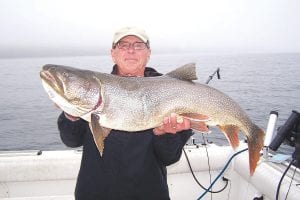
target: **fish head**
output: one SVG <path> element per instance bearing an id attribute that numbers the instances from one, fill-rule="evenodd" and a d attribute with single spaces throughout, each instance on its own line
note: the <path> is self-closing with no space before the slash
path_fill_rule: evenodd
<path id="1" fill-rule="evenodd" d="M 40 76 L 42 80 L 43 86 L 52 101 L 68 114 L 78 117 L 81 117 L 96 109 L 100 106 L 101 102 L 101 83 L 95 77 L 92 71 L 78 69 L 66 66 L 46 64 L 40 72 Z"/>

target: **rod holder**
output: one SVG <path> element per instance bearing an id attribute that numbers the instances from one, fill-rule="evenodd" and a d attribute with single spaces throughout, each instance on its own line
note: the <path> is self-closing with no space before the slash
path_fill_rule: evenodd
<path id="1" fill-rule="evenodd" d="M 269 119 L 267 127 L 265 139 L 264 141 L 263 156 L 264 159 L 268 160 L 269 156 L 268 157 L 269 151 L 269 146 L 274 137 L 274 134 L 275 126 L 278 116 L 278 112 L 274 111 L 271 111 L 269 117 Z"/>

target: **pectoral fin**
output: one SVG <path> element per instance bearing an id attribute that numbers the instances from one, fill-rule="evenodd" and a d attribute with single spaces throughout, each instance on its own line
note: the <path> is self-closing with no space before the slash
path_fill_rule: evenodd
<path id="1" fill-rule="evenodd" d="M 99 116 L 95 114 L 91 114 L 91 121 L 89 125 L 96 145 L 99 151 L 101 156 L 103 155 L 104 147 L 104 140 L 108 135 L 110 133 L 111 129 L 105 128 L 100 126 L 99 121 Z"/>
<path id="2" fill-rule="evenodd" d="M 238 138 L 239 128 L 237 126 L 231 125 L 224 125 L 222 126 L 220 125 L 218 126 L 220 129 L 225 135 L 229 141 L 232 147 L 235 149 L 239 146 L 239 136 Z"/>
<path id="3" fill-rule="evenodd" d="M 205 133 L 210 133 L 208 126 L 204 123 L 210 120 L 210 118 L 208 116 L 196 113 L 185 113 L 180 115 L 181 116 L 186 119 L 189 119 L 191 123 L 191 128 L 198 131 Z"/>

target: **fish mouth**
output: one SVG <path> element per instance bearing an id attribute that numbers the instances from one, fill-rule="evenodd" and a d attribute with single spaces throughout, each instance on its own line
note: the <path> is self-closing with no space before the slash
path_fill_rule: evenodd
<path id="1" fill-rule="evenodd" d="M 53 74 L 47 70 L 44 70 L 40 72 L 40 76 L 43 81 L 44 81 L 49 85 L 56 91 L 63 94 L 64 90 L 64 88 L 61 82 L 56 79 L 55 76 L 51 75 Z"/>
<path id="2" fill-rule="evenodd" d="M 48 81 L 52 82 L 56 82 L 55 78 L 53 76 L 50 72 L 46 71 L 41 71 L 40 73 L 40 77 L 44 80 L 48 82 Z"/>

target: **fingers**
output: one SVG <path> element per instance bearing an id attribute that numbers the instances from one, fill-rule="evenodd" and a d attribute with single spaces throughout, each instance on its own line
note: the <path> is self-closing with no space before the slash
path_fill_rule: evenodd
<path id="1" fill-rule="evenodd" d="M 177 127 L 177 114 L 175 113 L 171 113 L 170 120 L 170 126 L 174 129 L 178 128 Z"/>
<path id="2" fill-rule="evenodd" d="M 182 124 L 184 129 L 186 130 L 191 128 L 191 124 L 190 120 L 186 119 L 183 119 L 183 123 Z"/>
<path id="3" fill-rule="evenodd" d="M 165 117 L 164 120 L 163 124 L 160 129 L 167 133 L 176 133 L 177 131 L 177 121 L 176 116 L 178 116 L 174 113 L 172 113 L 170 117 Z"/>
<path id="4" fill-rule="evenodd" d="M 190 120 L 188 119 L 183 119 L 182 121 L 178 122 L 178 115 L 175 113 L 171 113 L 170 117 L 165 117 L 162 125 L 161 126 L 154 129 L 154 134 L 157 135 L 161 135 L 167 133 L 175 134 L 176 133 L 181 131 L 190 129 L 191 125 L 190 124 Z"/>
<path id="5" fill-rule="evenodd" d="M 164 130 L 164 125 L 162 125 L 162 126 L 154 128 L 153 131 L 154 134 L 157 135 L 162 135 L 166 133 Z"/>

